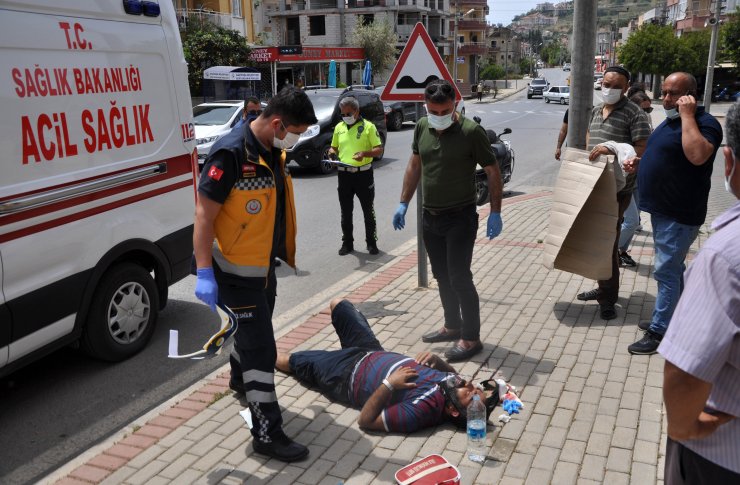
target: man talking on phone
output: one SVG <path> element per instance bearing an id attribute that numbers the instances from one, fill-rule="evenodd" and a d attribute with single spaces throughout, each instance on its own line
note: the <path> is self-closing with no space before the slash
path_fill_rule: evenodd
<path id="1" fill-rule="evenodd" d="M 686 256 L 706 217 L 713 161 L 723 138 L 721 126 L 716 119 L 697 104 L 697 82 L 692 74 L 677 71 L 667 77 L 661 87 L 666 118 L 655 130 L 648 140 L 643 157 L 626 161 L 624 168 L 629 173 L 637 172 L 640 209 L 651 214 L 651 221 L 655 255 L 654 277 L 658 283 L 655 307 L 650 321 L 639 322 L 639 328 L 646 331 L 643 338 L 627 347 L 630 354 L 649 355 L 655 353 L 667 329 L 682 290 Z"/>

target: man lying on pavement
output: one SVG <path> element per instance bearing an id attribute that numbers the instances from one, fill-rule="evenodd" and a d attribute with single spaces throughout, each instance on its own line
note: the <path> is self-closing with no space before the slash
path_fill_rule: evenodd
<path id="1" fill-rule="evenodd" d="M 384 350 L 373 333 L 364 315 L 348 301 L 336 299 L 330 303 L 332 323 L 343 347 L 337 350 L 312 350 L 295 352 L 291 354 L 278 353 L 276 369 L 296 376 L 299 380 L 316 387 L 330 399 L 361 409 L 358 424 L 364 430 L 408 433 L 448 421 L 463 429 L 466 425 L 466 408 L 477 393 L 486 404 L 487 416 L 500 401 L 499 396 L 506 394 L 509 389 L 504 382 L 485 381 L 486 389 L 464 380 L 451 365 L 438 356 L 429 352 L 422 352 L 413 359 L 404 355 Z"/>

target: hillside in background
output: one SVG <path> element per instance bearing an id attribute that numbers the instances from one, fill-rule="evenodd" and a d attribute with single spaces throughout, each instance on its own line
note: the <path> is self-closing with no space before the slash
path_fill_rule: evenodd
<path id="1" fill-rule="evenodd" d="M 620 27 L 625 26 L 630 19 L 638 17 L 640 14 L 656 6 L 659 0 L 598 0 L 598 27 L 604 27 L 618 21 Z M 558 23 L 548 30 L 561 33 L 568 33 L 572 30 L 573 16 L 573 10 L 558 10 Z M 524 16 L 537 12 L 536 8 L 517 16 L 513 20 L 517 20 Z M 554 11 L 542 11 L 547 15 L 552 15 Z M 554 4 L 559 2 L 551 2 Z"/>

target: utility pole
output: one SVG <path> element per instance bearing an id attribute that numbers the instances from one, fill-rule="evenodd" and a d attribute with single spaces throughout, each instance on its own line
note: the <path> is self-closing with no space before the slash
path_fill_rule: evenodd
<path id="1" fill-rule="evenodd" d="M 459 11 L 458 13 L 459 5 L 459 0 L 456 0 L 455 5 L 455 9 L 454 13 L 455 17 L 454 22 L 454 28 L 453 51 L 453 81 L 456 86 L 457 84 L 457 73 L 458 65 L 457 67 L 458 44 L 458 21 Z"/>
<path id="2" fill-rule="evenodd" d="M 716 0 L 714 17 L 711 17 L 707 22 L 712 28 L 708 61 L 707 66 L 705 87 L 704 90 L 704 102 L 703 102 L 705 110 L 708 114 L 711 106 L 711 100 L 713 81 L 714 66 L 718 41 L 720 22 L 721 10 L 721 0 Z"/>
<path id="3" fill-rule="evenodd" d="M 582 149 L 586 149 L 586 135 L 592 106 L 593 94 L 593 70 L 597 20 L 597 3 L 590 0 L 574 0 L 573 46 L 571 82 L 571 94 L 569 116 L 568 145 L 572 147 Z"/>
<path id="4" fill-rule="evenodd" d="M 505 39 L 505 89 L 508 89 L 508 57 L 509 39 L 508 32 L 505 32 L 506 36 Z"/>

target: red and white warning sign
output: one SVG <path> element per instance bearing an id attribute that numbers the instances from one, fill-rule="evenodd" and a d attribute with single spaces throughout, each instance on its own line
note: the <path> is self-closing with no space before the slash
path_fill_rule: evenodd
<path id="1" fill-rule="evenodd" d="M 381 99 L 385 101 L 424 101 L 424 90 L 427 84 L 437 79 L 447 79 L 455 88 L 457 101 L 461 100 L 461 95 L 433 42 L 422 23 L 417 23 L 404 49 L 401 54 L 387 83 L 381 95 Z"/>

